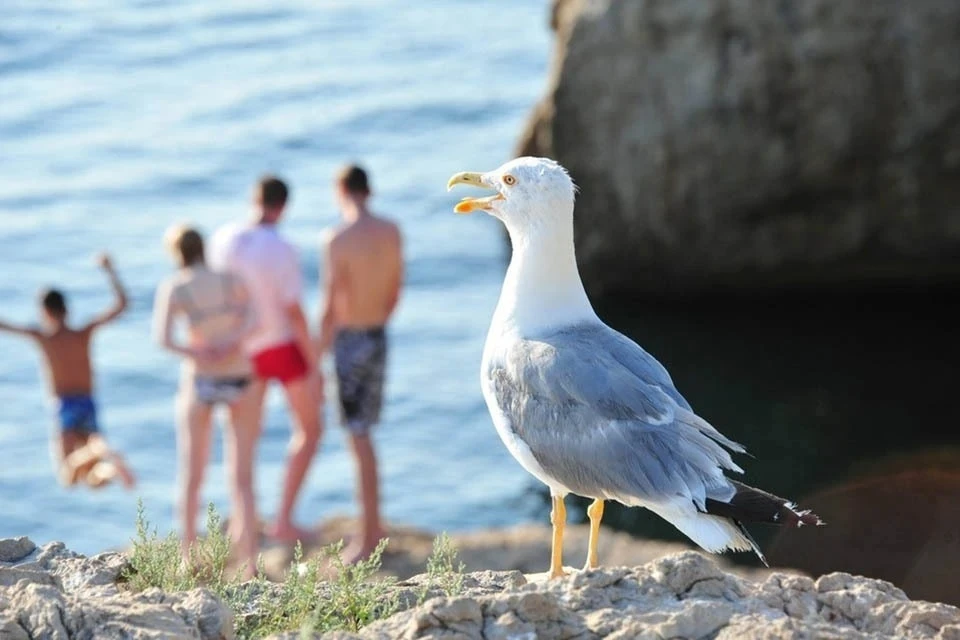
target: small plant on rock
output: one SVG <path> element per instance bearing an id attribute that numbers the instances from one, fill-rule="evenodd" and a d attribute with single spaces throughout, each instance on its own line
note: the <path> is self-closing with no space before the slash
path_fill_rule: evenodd
<path id="1" fill-rule="evenodd" d="M 159 536 L 156 528 L 151 529 L 146 517 L 142 500 L 137 501 L 136 533 L 130 555 L 130 566 L 122 576 L 131 590 L 140 591 L 153 587 L 168 591 L 179 591 L 192 589 L 197 585 L 196 578 L 181 566 L 181 542 L 173 532 L 163 537 Z"/>
<path id="2" fill-rule="evenodd" d="M 382 555 L 388 541 L 384 538 L 368 558 L 347 566 L 341 558 L 342 542 L 325 548 L 322 553 L 330 562 L 337 576 L 330 582 L 325 584 L 310 623 L 304 630 L 321 632 L 336 630 L 356 631 L 376 620 L 388 617 L 400 609 L 400 605 L 395 586 L 397 580 L 393 577 L 375 577 L 381 567 Z"/>
<path id="3" fill-rule="evenodd" d="M 449 536 L 444 532 L 435 539 L 431 555 L 428 559 L 426 568 L 430 583 L 448 597 L 461 595 L 463 588 L 465 565 L 459 559 L 458 553 Z"/>
<path id="4" fill-rule="evenodd" d="M 230 578 L 226 574 L 230 551 L 230 542 L 222 531 L 220 519 L 213 505 L 209 505 L 207 515 L 207 535 L 193 544 L 187 551 L 188 562 L 184 562 L 180 540 L 173 531 L 161 538 L 155 528 L 151 528 L 146 519 L 143 503 L 139 499 L 137 508 L 136 529 L 130 559 L 130 567 L 123 576 L 131 590 L 140 591 L 153 587 L 168 591 L 184 591 L 204 585 L 222 598 L 228 585 L 239 582 L 237 577 Z"/>
<path id="5" fill-rule="evenodd" d="M 450 597 L 462 594 L 463 588 L 465 566 L 459 559 L 458 553 L 449 536 L 444 532 L 439 535 L 434 541 L 433 548 L 426 565 L 426 579 L 421 586 L 417 601 L 420 605 L 431 597 L 444 596 Z"/>
<path id="6" fill-rule="evenodd" d="M 373 621 L 390 616 L 401 608 L 395 578 L 378 576 L 385 539 L 366 560 L 347 566 L 341 559 L 342 542 L 325 548 L 309 561 L 305 561 L 302 546 L 298 543 L 288 572 L 283 582 L 275 583 L 265 579 L 262 561 L 258 563 L 258 578 L 246 582 L 242 580 L 243 567 L 233 574 L 229 570 L 230 542 L 221 527 L 221 520 L 211 504 L 207 514 L 207 535 L 189 548 L 184 562 L 180 541 L 174 531 L 162 537 L 147 521 L 141 500 L 137 510 L 136 534 L 130 555 L 130 566 L 122 576 L 128 588 L 136 592 L 155 587 L 170 592 L 207 587 L 233 611 L 236 637 L 241 640 L 251 640 L 298 629 L 306 633 L 340 630 L 356 631 Z M 446 576 L 455 555 L 450 557 L 448 547 L 440 547 L 448 551 L 434 551 L 436 574 Z M 327 562 L 336 576 L 329 581 L 324 581 Z M 445 577 L 438 580 L 443 584 L 455 584 Z"/>

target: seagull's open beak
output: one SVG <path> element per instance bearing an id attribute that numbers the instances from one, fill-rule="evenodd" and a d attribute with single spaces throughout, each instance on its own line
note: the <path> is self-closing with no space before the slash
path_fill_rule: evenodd
<path id="1" fill-rule="evenodd" d="M 482 210 L 489 211 L 493 202 L 504 199 L 500 192 L 493 195 L 479 198 L 464 198 L 454 207 L 454 211 L 461 214 L 468 214 L 476 210 Z M 486 183 L 481 173 L 467 172 L 462 172 L 456 174 L 450 178 L 447 185 L 448 191 L 458 184 L 465 184 L 479 188 L 490 189 L 495 188 Z"/>

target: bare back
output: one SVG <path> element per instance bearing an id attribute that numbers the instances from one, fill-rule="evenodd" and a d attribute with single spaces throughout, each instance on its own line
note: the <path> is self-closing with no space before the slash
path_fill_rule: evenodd
<path id="1" fill-rule="evenodd" d="M 90 395 L 93 390 L 93 379 L 90 355 L 90 341 L 93 330 L 89 327 L 79 330 L 62 327 L 52 333 L 42 333 L 37 338 L 45 359 L 47 378 L 54 393 L 59 396 Z"/>
<path id="2" fill-rule="evenodd" d="M 189 342 L 193 347 L 214 346 L 224 335 L 236 330 L 245 320 L 247 302 L 241 281 L 233 274 L 215 272 L 204 268 L 181 272 L 174 277 L 171 293 L 171 306 L 174 312 L 184 315 Z M 228 358 L 212 363 L 200 363 L 189 361 L 185 363 L 190 372 L 203 375 L 247 375 L 251 367 L 246 357 L 238 350 Z"/>
<path id="3" fill-rule="evenodd" d="M 329 241 L 330 260 L 335 271 L 336 293 L 332 301 L 335 306 L 338 325 L 343 328 L 362 328 L 379 327 L 386 324 L 396 303 L 402 276 L 402 253 L 399 229 L 394 223 L 372 215 L 367 215 L 338 229 Z"/>

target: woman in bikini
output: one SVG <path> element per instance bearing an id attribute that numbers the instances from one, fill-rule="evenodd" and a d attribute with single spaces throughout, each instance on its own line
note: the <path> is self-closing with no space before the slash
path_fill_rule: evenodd
<path id="1" fill-rule="evenodd" d="M 250 392 L 252 377 L 251 365 L 241 349 L 241 340 L 257 326 L 244 284 L 237 276 L 211 271 L 205 264 L 203 239 L 197 231 L 185 226 L 176 226 L 166 233 L 165 242 L 180 269 L 159 287 L 154 312 L 155 337 L 164 348 L 183 357 L 180 387 L 176 397 L 177 433 L 179 456 L 178 504 L 182 526 L 184 560 L 190 563 L 189 551 L 196 538 L 196 522 L 200 490 L 210 451 L 213 412 L 217 405 L 226 406 L 229 416 L 229 425 L 224 438 L 231 492 L 232 510 L 228 532 L 249 577 L 255 573 L 258 548 L 258 534 L 253 483 L 253 457 L 259 430 L 259 419 L 255 395 Z M 174 330 L 177 319 L 185 321 L 185 342 L 177 341 Z"/>

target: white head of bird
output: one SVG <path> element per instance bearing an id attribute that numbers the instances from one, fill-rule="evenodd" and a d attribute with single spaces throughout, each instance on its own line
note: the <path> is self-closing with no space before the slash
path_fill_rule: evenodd
<path id="1" fill-rule="evenodd" d="M 568 173 L 560 164 L 547 158 L 521 157 L 506 163 L 494 170 L 484 173 L 464 172 L 454 175 L 448 183 L 448 190 L 460 183 L 497 192 L 492 196 L 476 198 L 464 198 L 454 207 L 457 213 L 466 214 L 478 210 L 484 211 L 501 220 L 506 226 L 515 244 L 561 228 L 572 228 L 572 221 L 576 188 Z"/>
<path id="2" fill-rule="evenodd" d="M 491 196 L 462 199 L 453 210 L 464 215 L 481 209 L 502 221 L 508 230 L 513 248 L 513 253 L 494 320 L 515 328 L 522 334 L 530 336 L 568 323 L 596 318 L 581 282 L 574 252 L 573 217 L 576 188 L 568 173 L 560 164 L 547 158 L 521 157 L 508 162 L 490 172 L 460 172 L 448 181 L 448 190 L 462 184 L 495 191 Z"/>

